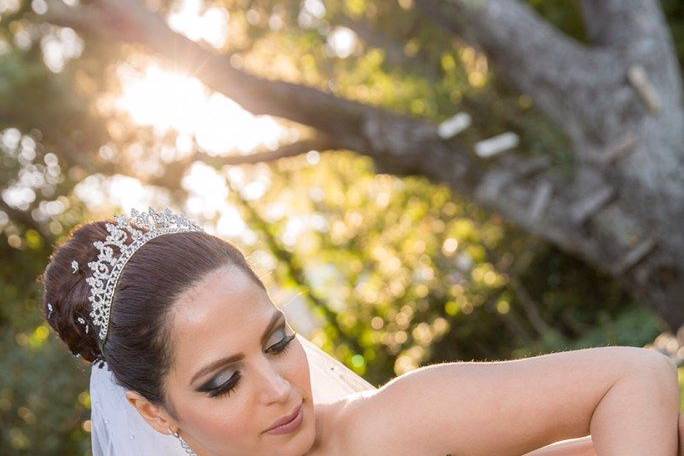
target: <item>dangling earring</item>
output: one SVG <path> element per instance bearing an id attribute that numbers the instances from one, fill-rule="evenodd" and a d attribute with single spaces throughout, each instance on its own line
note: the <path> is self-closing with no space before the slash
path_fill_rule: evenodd
<path id="1" fill-rule="evenodd" d="M 172 431 L 173 436 L 179 439 L 182 448 L 184 449 L 187 454 L 193 456 L 197 456 L 197 455 L 192 449 L 189 445 L 180 435 L 178 431 Z"/>

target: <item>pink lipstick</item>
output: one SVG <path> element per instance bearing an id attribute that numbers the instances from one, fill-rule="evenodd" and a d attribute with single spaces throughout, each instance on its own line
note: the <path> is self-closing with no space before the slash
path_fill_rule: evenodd
<path id="1" fill-rule="evenodd" d="M 281 420 L 275 425 L 271 428 L 266 431 L 271 434 L 284 434 L 293 432 L 299 428 L 303 420 L 303 401 L 298 407 L 293 414 L 286 418 Z"/>

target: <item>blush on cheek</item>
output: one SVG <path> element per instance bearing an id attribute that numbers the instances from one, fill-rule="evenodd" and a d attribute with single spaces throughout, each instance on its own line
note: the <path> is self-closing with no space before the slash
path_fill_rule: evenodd
<path id="1" fill-rule="evenodd" d="M 193 429 L 195 438 L 208 448 L 247 447 L 251 445 L 250 440 L 254 440 L 259 435 L 260 429 L 256 429 L 258 425 L 251 420 L 249 410 L 238 401 L 233 401 L 229 398 L 206 398 L 201 406 L 194 408 L 192 413 L 186 415 L 185 421 L 188 427 Z"/>

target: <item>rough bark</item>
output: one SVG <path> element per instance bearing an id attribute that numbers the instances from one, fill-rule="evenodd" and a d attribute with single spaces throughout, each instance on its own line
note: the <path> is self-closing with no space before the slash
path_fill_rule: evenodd
<path id="1" fill-rule="evenodd" d="M 86 33 L 138 44 L 185 67 L 212 88 L 228 96 L 253 113 L 279 116 L 314 128 L 325 138 L 329 148 L 346 148 L 373 158 L 378 171 L 400 175 L 421 174 L 436 182 L 448 184 L 455 192 L 503 215 L 511 222 L 610 273 L 657 311 L 674 330 L 684 324 L 684 200 L 681 79 L 667 26 L 656 0 L 584 2 L 587 29 L 594 42 L 588 47 L 564 35 L 518 0 L 422 0 L 415 3 L 420 11 L 459 37 L 477 46 L 487 55 L 500 77 L 535 100 L 536 104 L 565 131 L 571 141 L 576 161 L 572 177 L 559 173 L 545 156 L 532 158 L 508 153 L 484 159 L 456 139 L 442 139 L 433 123 L 341 98 L 311 87 L 258 77 L 233 66 L 229 58 L 191 41 L 168 28 L 162 19 L 133 0 L 98 0 L 74 9 L 54 2 L 44 20 Z"/>
<path id="2" fill-rule="evenodd" d="M 540 108 L 562 128 L 571 140 L 577 161 L 574 180 L 561 190 L 568 199 L 575 223 L 583 221 L 582 242 L 595 241 L 591 263 L 609 272 L 655 307 L 674 330 L 684 322 L 684 231 L 680 228 L 684 219 L 684 150 L 682 130 L 681 77 L 667 25 L 657 2 L 631 0 L 584 1 L 582 5 L 588 34 L 592 41 L 590 46 L 583 45 L 562 34 L 522 3 L 499 0 L 479 1 L 450 1 L 427 0 L 416 3 L 425 14 L 436 19 L 440 24 L 483 50 L 501 75 L 516 88 L 532 97 Z M 514 64 L 517 71 L 507 71 Z"/>

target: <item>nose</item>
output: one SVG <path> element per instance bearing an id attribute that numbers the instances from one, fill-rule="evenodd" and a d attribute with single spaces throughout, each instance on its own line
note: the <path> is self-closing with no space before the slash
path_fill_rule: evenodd
<path id="1" fill-rule="evenodd" d="M 261 390 L 263 401 L 267 404 L 277 402 L 288 403 L 292 387 L 290 382 L 285 378 L 281 374 L 276 367 L 269 360 L 265 360 L 261 365 L 262 367 L 259 372 L 261 380 Z"/>

